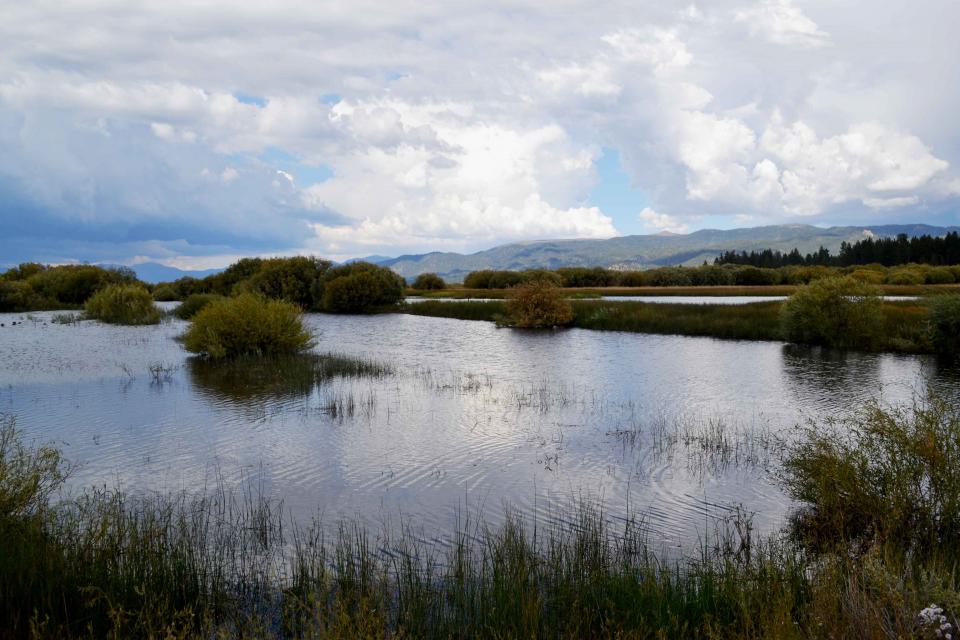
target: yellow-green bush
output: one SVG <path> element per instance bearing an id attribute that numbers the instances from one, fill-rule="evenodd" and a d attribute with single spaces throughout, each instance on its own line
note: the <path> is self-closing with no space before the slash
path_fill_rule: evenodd
<path id="1" fill-rule="evenodd" d="M 851 278 L 864 283 L 874 285 L 879 285 L 884 283 L 885 277 L 883 273 L 872 269 L 856 269 L 849 274 Z"/>
<path id="2" fill-rule="evenodd" d="M 180 299 L 176 290 L 171 284 L 161 284 L 153 289 L 153 298 L 157 301 L 175 301 Z"/>
<path id="3" fill-rule="evenodd" d="M 153 298 L 149 291 L 142 286 L 134 284 L 117 284 L 108 286 L 94 294 L 86 301 L 85 310 L 87 317 L 111 324 L 137 325 L 156 324 L 160 321 L 161 314 L 159 310 L 154 304 Z"/>
<path id="4" fill-rule="evenodd" d="M 908 268 L 901 268 L 890 271 L 887 276 L 886 284 L 901 285 L 919 285 L 924 283 L 924 275 L 915 270 Z"/>
<path id="5" fill-rule="evenodd" d="M 513 288 L 506 304 L 507 313 L 511 325 L 523 328 L 538 328 L 568 325 L 574 320 L 573 310 L 570 302 L 563 297 L 557 286 L 550 282 L 538 280 L 518 285 Z"/>
<path id="6" fill-rule="evenodd" d="M 46 300 L 39 296 L 27 282 L 15 280 L 11 281 L 0 280 L 0 312 L 19 312 L 57 306 L 52 301 Z"/>
<path id="7" fill-rule="evenodd" d="M 234 357 L 244 355 L 275 355 L 299 353 L 310 349 L 314 343 L 312 335 L 303 325 L 299 307 L 286 301 L 267 299 L 255 294 L 245 293 L 233 298 L 224 298 L 210 303 L 195 315 L 190 326 L 184 335 L 184 347 L 192 353 L 205 354 L 212 358 Z"/>
<path id="8" fill-rule="evenodd" d="M 941 284 L 952 284 L 956 282 L 956 280 L 952 270 L 947 267 L 935 267 L 928 270 L 925 277 L 925 283 L 934 285 Z"/>
<path id="9" fill-rule="evenodd" d="M 336 313 L 364 313 L 372 311 L 379 307 L 394 304 L 402 300 L 405 283 L 401 277 L 388 268 L 365 262 L 356 262 L 330 269 L 326 273 L 322 285 L 322 307 L 324 311 Z"/>
<path id="10" fill-rule="evenodd" d="M 412 285 L 413 288 L 419 290 L 442 290 L 446 288 L 446 284 L 444 280 L 435 273 L 423 273 L 418 275 Z"/>
<path id="11" fill-rule="evenodd" d="M 781 319 L 783 334 L 787 340 L 798 343 L 822 345 L 836 347 L 872 348 L 883 338 L 884 322 L 880 292 L 874 287 L 848 277 L 820 279 L 799 288 L 781 307 Z"/>

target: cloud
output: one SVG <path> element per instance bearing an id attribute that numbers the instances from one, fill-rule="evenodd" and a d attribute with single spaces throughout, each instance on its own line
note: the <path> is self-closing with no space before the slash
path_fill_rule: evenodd
<path id="1" fill-rule="evenodd" d="M 808 47 L 819 47 L 827 44 L 829 36 L 789 0 L 762 0 L 753 6 L 736 11 L 735 21 L 745 23 L 753 36 L 763 38 L 778 45 L 798 45 Z"/>
<path id="2" fill-rule="evenodd" d="M 568 3 L 562 11 L 537 3 L 422 3 L 414 8 L 370 0 L 354 5 L 315 6 L 284 0 L 262 7 L 201 0 L 195 3 L 78 4 L 65 7 L 26 2 L 8 8 L 0 29 L 0 253 L 9 259 L 42 255 L 76 260 L 145 256 L 185 264 L 250 253 L 311 251 L 400 253 L 445 248 L 470 251 L 506 241 L 556 237 L 606 237 L 647 228 L 676 230 L 708 220 L 721 226 L 801 220 L 918 219 L 920 210 L 956 211 L 960 193 L 957 111 L 960 89 L 952 80 L 960 6 L 946 0 L 802 4 L 783 0 Z M 592 205 L 591 194 L 605 186 L 595 164 L 606 148 L 613 149 L 649 208 L 644 217 L 618 216 Z"/>
<path id="3" fill-rule="evenodd" d="M 666 214 L 658 213 L 648 207 L 643 209 L 638 216 L 646 229 L 655 232 L 665 232 L 682 234 L 689 232 L 689 225 L 683 223 L 675 217 Z"/>
<path id="4" fill-rule="evenodd" d="M 309 208 L 329 208 L 352 220 L 352 225 L 314 225 L 317 246 L 339 252 L 350 246 L 431 245 L 462 248 L 476 242 L 553 237 L 610 237 L 618 234 L 610 219 L 596 208 L 577 205 L 591 184 L 593 154 L 574 145 L 562 128 L 553 124 L 525 130 L 513 129 L 507 123 L 477 122 L 468 106 L 448 103 L 413 105 L 394 101 L 382 103 L 341 103 L 338 120 L 347 135 L 362 139 L 372 135 L 379 140 L 383 129 L 368 127 L 366 119 L 355 114 L 390 113 L 391 145 L 369 145 L 334 159 L 337 175 L 304 191 L 304 204 Z"/>
<path id="5" fill-rule="evenodd" d="M 873 209 L 882 209 L 897 208 L 919 204 L 920 200 L 918 196 L 909 196 L 907 197 L 883 198 L 867 198 L 863 199 L 863 203 L 867 206 Z"/>

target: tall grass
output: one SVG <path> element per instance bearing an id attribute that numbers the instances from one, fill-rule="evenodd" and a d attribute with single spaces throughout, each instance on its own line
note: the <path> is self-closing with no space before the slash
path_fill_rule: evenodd
<path id="1" fill-rule="evenodd" d="M 795 499 L 807 505 L 794 519 L 794 533 L 809 546 L 821 549 L 830 545 L 851 545 L 867 546 L 883 542 L 916 557 L 944 550 L 960 561 L 960 475 L 956 472 L 960 457 L 960 408 L 936 399 L 909 408 L 892 408 L 872 403 L 861 409 L 852 419 L 809 426 L 804 436 L 792 449 L 786 459 L 782 477 L 784 485 Z"/>

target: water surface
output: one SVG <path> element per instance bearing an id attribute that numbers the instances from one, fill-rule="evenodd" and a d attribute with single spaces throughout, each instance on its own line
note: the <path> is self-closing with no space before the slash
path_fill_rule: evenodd
<path id="1" fill-rule="evenodd" d="M 280 371 L 231 372 L 191 358 L 175 339 L 187 325 L 175 319 L 153 327 L 116 327 L 88 321 L 70 325 L 52 324 L 50 314 L 0 316 L 0 411 L 13 414 L 28 437 L 58 443 L 78 466 L 70 480 L 72 489 L 103 484 L 139 491 L 200 490 L 221 481 L 233 484 L 250 479 L 284 501 L 296 516 L 357 517 L 372 524 L 403 517 L 429 533 L 450 530 L 460 510 L 498 523 L 506 505 L 547 520 L 564 518 L 564 506 L 581 497 L 601 501 L 610 518 L 642 513 L 655 540 L 668 545 L 693 542 L 733 505 L 742 504 L 765 530 L 779 526 L 789 505 L 768 474 L 776 465 L 775 436 L 788 437 L 803 420 L 842 415 L 870 396 L 901 403 L 930 385 L 957 397 L 960 377 L 928 357 L 833 352 L 774 343 L 578 330 L 535 332 L 498 328 L 490 323 L 401 315 L 355 316 L 308 315 L 306 320 L 318 337 L 317 353 L 338 353 L 384 365 L 386 373 L 330 378 Z"/>

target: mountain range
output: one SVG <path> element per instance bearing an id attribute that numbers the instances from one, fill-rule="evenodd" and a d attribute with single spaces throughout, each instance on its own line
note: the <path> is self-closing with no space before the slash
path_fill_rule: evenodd
<path id="1" fill-rule="evenodd" d="M 868 237 L 892 237 L 900 234 L 941 236 L 950 231 L 960 231 L 960 227 L 940 227 L 921 224 L 864 226 L 862 227 L 843 226 L 825 228 L 808 225 L 781 225 L 725 230 L 704 229 L 687 234 L 632 235 L 598 240 L 555 240 L 508 244 L 471 254 L 445 253 L 436 252 L 420 255 L 408 255 L 378 262 L 408 279 L 425 272 L 434 272 L 448 281 L 459 281 L 469 272 L 482 269 L 518 270 L 532 268 L 551 269 L 574 266 L 597 266 L 625 270 L 680 265 L 693 266 L 712 260 L 725 250 L 744 251 L 768 249 L 787 251 L 797 248 L 803 254 L 817 251 L 822 246 L 837 254 L 843 241 L 852 243 Z"/>
<path id="2" fill-rule="evenodd" d="M 943 227 L 920 224 L 818 227 L 810 225 L 790 224 L 726 230 L 705 229 L 686 234 L 633 235 L 602 239 L 549 240 L 507 244 L 470 254 L 439 252 L 395 257 L 369 256 L 362 259 L 389 267 L 405 278 L 411 279 L 422 273 L 434 272 L 450 282 L 460 281 L 469 272 L 482 269 L 518 270 L 532 268 L 552 269 L 573 266 L 598 266 L 617 269 L 641 269 L 671 265 L 699 265 L 706 261 L 710 262 L 722 252 L 730 250 L 742 251 L 769 249 L 789 251 L 795 248 L 804 254 L 816 251 L 822 246 L 837 254 L 842 242 L 854 243 L 867 237 L 892 237 L 900 234 L 941 236 L 952 231 L 960 231 L 960 227 Z M 148 282 L 167 281 L 184 276 L 202 277 L 218 270 L 185 271 L 148 262 L 133 267 L 140 278 Z"/>

